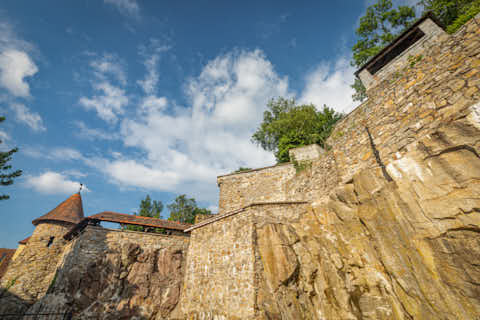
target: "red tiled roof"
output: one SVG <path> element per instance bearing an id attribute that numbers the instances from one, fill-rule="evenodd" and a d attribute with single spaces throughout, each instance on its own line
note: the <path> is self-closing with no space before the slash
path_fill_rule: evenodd
<path id="1" fill-rule="evenodd" d="M 31 237 L 31 236 L 28 237 L 18 242 L 19 244 L 23 244 L 23 245 L 27 244 L 29 240 Z"/>
<path id="2" fill-rule="evenodd" d="M 184 223 L 149 217 L 138 216 L 127 214 L 118 213 L 112 212 L 102 212 L 85 218 L 77 224 L 69 231 L 64 235 L 65 240 L 70 240 L 77 235 L 88 225 L 100 221 L 111 222 L 123 224 L 136 225 L 148 227 L 160 228 L 170 230 L 176 230 L 183 231 L 187 229 L 193 225 Z"/>
<path id="3" fill-rule="evenodd" d="M 102 212 L 88 217 L 88 219 L 94 219 L 102 221 L 113 222 L 124 224 L 130 224 L 151 227 L 179 230 L 183 231 L 191 226 L 191 224 L 181 223 L 180 222 L 161 219 L 151 217 L 135 216 L 135 215 L 110 212 Z"/>
<path id="4" fill-rule="evenodd" d="M 76 193 L 68 198 L 54 209 L 42 216 L 32 221 L 33 224 L 36 225 L 41 222 L 46 221 L 56 221 L 69 222 L 75 224 L 81 221 L 84 217 L 83 210 L 82 201 L 80 193 Z"/>
<path id="5" fill-rule="evenodd" d="M 0 248 L 0 279 L 1 279 L 3 275 L 4 275 L 11 260 L 16 250 L 14 249 L 10 249 Z"/>

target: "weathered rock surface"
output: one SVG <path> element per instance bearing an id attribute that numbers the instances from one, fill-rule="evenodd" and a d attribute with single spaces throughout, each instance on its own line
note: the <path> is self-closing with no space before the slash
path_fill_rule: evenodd
<path id="1" fill-rule="evenodd" d="M 55 281 L 46 295 L 27 311 L 34 312 L 53 309 L 60 310 L 70 308 L 74 311 L 74 319 L 167 319 L 177 305 L 181 291 L 184 272 L 184 261 L 189 238 L 134 232 L 108 231 L 100 228 L 88 227 L 86 231 L 76 240 L 56 276 Z"/>
<path id="2" fill-rule="evenodd" d="M 258 309 L 265 319 L 478 319 L 480 312 L 480 133 L 475 115 L 476 110 L 473 106 L 470 114 L 444 126 L 434 133 L 415 143 L 403 157 L 390 163 L 386 170 L 394 180 L 387 181 L 380 168 L 363 170 L 355 174 L 351 182 L 338 187 L 327 197 L 320 199 L 294 221 L 278 218 L 275 223 L 259 221 L 256 232 L 260 266 L 257 270 L 263 280 L 258 301 Z"/>

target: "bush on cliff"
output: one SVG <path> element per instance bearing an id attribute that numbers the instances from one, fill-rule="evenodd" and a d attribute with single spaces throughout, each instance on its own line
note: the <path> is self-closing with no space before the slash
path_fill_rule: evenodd
<path id="1" fill-rule="evenodd" d="M 316 143 L 325 148 L 325 141 L 329 136 L 335 124 L 343 116 L 332 109 L 324 105 L 323 109 L 318 111 L 313 104 L 305 105 L 297 105 L 294 99 L 281 98 L 271 100 L 267 106 L 268 110 L 264 112 L 264 116 L 263 121 L 252 137 L 252 141 L 268 151 L 273 151 L 278 163 L 290 161 L 288 151 L 293 148 Z"/>

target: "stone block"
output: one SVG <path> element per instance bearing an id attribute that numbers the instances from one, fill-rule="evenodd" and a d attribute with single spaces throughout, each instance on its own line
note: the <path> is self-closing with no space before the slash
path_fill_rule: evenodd
<path id="1" fill-rule="evenodd" d="M 289 154 L 291 159 L 295 159 L 297 161 L 308 161 L 312 160 L 317 159 L 325 153 L 324 149 L 318 145 L 317 144 L 313 144 L 311 145 L 305 146 L 291 149 L 289 150 Z"/>

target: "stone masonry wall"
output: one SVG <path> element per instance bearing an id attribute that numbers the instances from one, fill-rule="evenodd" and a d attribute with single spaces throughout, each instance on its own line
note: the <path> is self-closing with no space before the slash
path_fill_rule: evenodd
<path id="1" fill-rule="evenodd" d="M 337 124 L 328 142 L 332 147 L 341 181 L 348 181 L 357 170 L 378 165 L 375 160 L 365 128 L 368 126 L 381 159 L 386 166 L 393 160 L 400 159 L 412 143 L 432 132 L 441 125 L 452 121 L 462 115 L 468 107 L 480 99 L 480 29 L 473 19 L 453 35 L 442 34 L 438 41 L 421 53 L 421 60 L 411 67 L 408 63 L 398 74 L 391 74 L 376 86 L 367 91 L 368 100 Z M 475 18 L 480 20 L 480 14 Z"/>
<path id="2" fill-rule="evenodd" d="M 422 38 L 383 67 L 373 75 L 366 69 L 362 70 L 359 76 L 366 88 L 369 89 L 377 85 L 379 81 L 381 81 L 393 73 L 401 70 L 409 61 L 410 57 L 421 54 L 425 49 L 432 46 L 438 41 L 438 37 L 446 34 L 445 31 L 430 19 L 427 19 L 418 26 L 425 34 Z"/>
<path id="3" fill-rule="evenodd" d="M 261 169 L 221 176 L 217 177 L 217 183 L 220 191 L 219 198 L 219 214 L 230 211 L 242 208 L 254 202 L 281 201 L 285 201 L 285 183 L 295 176 L 295 171 L 294 166 L 288 163 Z"/>
<path id="4" fill-rule="evenodd" d="M 326 152 L 317 144 L 312 144 L 310 145 L 294 148 L 289 150 L 289 153 L 290 159 L 297 161 L 297 162 L 302 161 L 307 161 L 318 158 Z"/>
<path id="5" fill-rule="evenodd" d="M 306 170 L 296 170 L 291 163 L 283 164 L 263 169 L 254 170 L 247 172 L 228 175 L 218 177 L 217 181 L 220 187 L 219 213 L 223 213 L 245 207 L 253 203 L 292 201 L 313 201 L 326 193 L 337 184 L 337 180 L 335 162 L 332 152 L 326 152 L 318 159 L 308 161 Z"/>
<path id="6" fill-rule="evenodd" d="M 60 310 L 67 307 L 74 310 L 74 319 L 168 319 L 177 306 L 182 288 L 185 261 L 189 240 L 188 235 L 181 236 L 107 229 L 99 227 L 88 226 L 79 236 L 71 242 L 58 269 L 55 281 L 47 295 L 35 303 L 28 311 L 32 313 L 53 309 Z"/>
<path id="7" fill-rule="evenodd" d="M 247 213 L 243 213 L 226 218 L 192 231 L 187 264 L 185 281 L 181 304 L 182 311 L 187 319 L 251 319 L 254 315 L 255 288 L 254 283 L 254 264 L 255 258 L 252 239 L 253 235 L 252 216 Z"/>
<path id="8" fill-rule="evenodd" d="M 1 281 L 1 288 L 8 288 L 8 292 L 4 292 L 0 299 L 0 313 L 22 311 L 30 304 L 34 302 L 45 294 L 55 274 L 55 270 L 64 250 L 66 243 L 62 236 L 73 226 L 69 223 L 53 222 L 41 223 L 35 228 L 34 232 L 26 246 L 9 266 L 7 271 Z M 48 246 L 51 237 L 54 237 L 53 242 Z"/>

